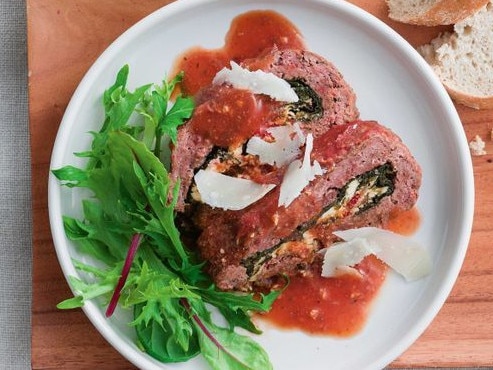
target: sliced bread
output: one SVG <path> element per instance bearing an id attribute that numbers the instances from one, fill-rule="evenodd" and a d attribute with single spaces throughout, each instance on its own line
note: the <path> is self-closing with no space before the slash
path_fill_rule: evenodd
<path id="1" fill-rule="evenodd" d="M 477 109 L 493 109 L 493 0 L 491 0 L 488 4 L 472 15 L 454 25 L 454 32 L 443 34 L 433 40 L 428 44 L 418 47 L 418 51 L 432 67 L 439 77 L 453 99 L 458 102 Z"/>
<path id="2" fill-rule="evenodd" d="M 389 10 L 389 17 L 394 20 L 405 23 L 430 26 L 454 24 L 474 13 L 488 2 L 488 0 L 386 0 Z"/>

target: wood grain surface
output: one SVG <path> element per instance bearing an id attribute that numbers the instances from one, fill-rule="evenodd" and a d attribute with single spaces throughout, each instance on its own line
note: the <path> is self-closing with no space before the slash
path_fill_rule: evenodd
<path id="1" fill-rule="evenodd" d="M 54 306 L 71 294 L 57 261 L 49 227 L 47 204 L 47 182 L 50 156 L 56 133 L 65 109 L 72 94 L 83 75 L 103 50 L 120 34 L 146 15 L 170 2 L 166 0 L 27 0 L 30 115 L 32 170 L 33 218 L 34 225 L 32 333 L 32 369 L 130 369 L 135 368 L 110 346 L 93 327 L 81 310 L 60 311 Z M 468 367 L 493 366 L 493 227 L 493 146 L 491 135 L 493 124 L 493 110 L 479 111 L 456 105 L 469 140 L 478 134 L 486 143 L 487 155 L 473 158 L 476 193 L 476 205 L 472 236 L 466 258 L 459 277 L 447 301 L 431 325 L 411 347 L 392 363 L 390 367 Z M 353 0 L 353 2 L 384 20 L 414 46 L 428 41 L 446 28 L 433 28 L 404 25 L 388 20 L 384 0 Z"/>

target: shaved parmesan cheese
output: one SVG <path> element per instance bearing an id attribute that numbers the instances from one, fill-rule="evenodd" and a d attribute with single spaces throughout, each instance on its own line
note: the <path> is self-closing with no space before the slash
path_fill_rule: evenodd
<path id="1" fill-rule="evenodd" d="M 311 166 L 310 156 L 313 146 L 313 136 L 310 134 L 307 135 L 303 162 L 296 160 L 290 163 L 285 174 L 281 185 L 278 205 L 286 207 L 301 194 L 302 190 L 318 175 L 322 175 L 324 172 L 318 162 L 316 160 Z"/>
<path id="2" fill-rule="evenodd" d="M 239 210 L 244 208 L 260 199 L 272 189 L 276 186 L 272 184 L 259 184 L 247 179 L 237 178 L 229 176 L 207 169 L 198 171 L 194 178 L 197 188 L 201 198 L 201 201 L 213 207 L 217 207 L 227 210 Z"/>
<path id="3" fill-rule="evenodd" d="M 297 102 L 299 98 L 288 82 L 271 73 L 265 72 L 261 70 L 251 71 L 243 68 L 233 61 L 230 62 L 231 69 L 225 68 L 221 69 L 216 75 L 213 80 L 213 84 L 221 84 L 227 82 L 236 88 L 249 90 L 254 93 L 267 95 L 276 100 L 290 103 Z"/>
<path id="4" fill-rule="evenodd" d="M 305 138 L 298 124 L 296 122 L 293 126 L 289 125 L 273 127 L 266 130 L 274 140 L 273 142 L 268 142 L 256 136 L 251 138 L 248 142 L 246 150 L 248 154 L 258 155 L 261 162 L 266 163 L 280 167 L 284 166 L 291 162 L 300 155 L 301 151 L 300 148 L 305 144 Z"/>
<path id="5" fill-rule="evenodd" d="M 327 277 L 334 277 L 343 274 L 350 273 L 359 273 L 353 266 L 357 265 L 364 258 L 372 253 L 367 241 L 361 238 L 357 238 L 346 242 L 335 243 L 325 251 L 324 260 L 322 268 L 322 276 Z"/>
<path id="6" fill-rule="evenodd" d="M 336 243 L 327 249 L 324 258 L 324 263 L 322 269 L 322 276 L 335 276 L 338 270 L 353 266 L 358 263 L 369 254 L 373 254 L 402 276 L 408 281 L 413 281 L 424 277 L 431 272 L 432 264 L 430 256 L 424 248 L 417 242 L 407 237 L 382 229 L 371 227 L 365 227 L 357 229 L 352 229 L 334 232 L 334 234 L 344 240 L 344 242 Z M 336 248 L 335 252 L 331 252 L 332 248 Z"/>

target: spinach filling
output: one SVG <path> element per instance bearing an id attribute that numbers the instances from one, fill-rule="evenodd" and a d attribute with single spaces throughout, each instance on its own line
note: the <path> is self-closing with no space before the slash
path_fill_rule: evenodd
<path id="1" fill-rule="evenodd" d="M 336 201 L 330 205 L 324 208 L 319 217 L 315 220 L 315 224 L 335 222 L 338 219 L 350 215 L 356 215 L 365 211 L 373 207 L 379 203 L 381 199 L 393 193 L 396 173 L 391 164 L 388 162 L 369 171 L 355 177 L 348 182 L 344 187 L 339 190 Z"/>
<path id="2" fill-rule="evenodd" d="M 239 158 L 234 155 L 235 154 L 231 152 L 226 148 L 221 147 L 217 146 L 214 146 L 211 151 L 207 155 L 204 162 L 195 172 L 201 169 L 205 169 L 209 166 L 211 162 L 216 161 L 223 163 L 228 162 L 230 167 L 234 165 L 235 166 L 239 166 L 241 162 Z"/>
<path id="3" fill-rule="evenodd" d="M 288 115 L 298 121 L 311 121 L 322 117 L 323 111 L 322 99 L 303 79 L 292 79 L 287 81 L 295 92 L 299 98 L 298 102 L 288 104 L 286 108 L 288 111 Z"/>
<path id="4" fill-rule="evenodd" d="M 344 217 L 359 214 L 377 205 L 384 197 L 389 196 L 394 192 L 396 172 L 390 163 L 386 163 L 369 171 L 354 177 L 343 186 L 338 192 L 336 200 L 322 209 L 318 216 L 298 226 L 296 230 L 289 236 L 281 241 L 273 247 L 258 252 L 244 259 L 241 263 L 247 270 L 247 275 L 252 279 L 258 274 L 265 263 L 278 255 L 282 255 L 282 249 L 288 242 L 303 240 L 306 244 L 311 246 L 315 249 L 316 240 L 309 239 L 304 233 L 317 225 L 330 224 Z"/>

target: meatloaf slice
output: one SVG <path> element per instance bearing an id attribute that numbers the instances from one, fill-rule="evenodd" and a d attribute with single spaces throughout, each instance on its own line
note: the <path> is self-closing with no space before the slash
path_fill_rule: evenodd
<path id="1" fill-rule="evenodd" d="M 260 57 L 242 62 L 242 66 L 252 71 L 259 69 L 273 74 L 289 82 L 300 98 L 298 103 L 290 104 L 285 107 L 292 119 L 301 122 L 301 127 L 305 133 L 311 132 L 314 137 L 320 136 L 333 125 L 342 124 L 356 120 L 359 116 L 359 112 L 356 106 L 356 95 L 339 70 L 330 62 L 321 56 L 308 50 L 297 50 L 291 49 L 279 50 L 274 48 Z"/>
<path id="2" fill-rule="evenodd" d="M 201 231 L 197 244 L 202 256 L 208 263 L 208 269 L 219 288 L 226 290 L 248 290 L 258 286 L 269 286 L 275 276 L 281 274 L 292 275 L 308 267 L 314 260 L 317 251 L 335 241 L 332 230 L 366 226 L 385 226 L 391 212 L 412 208 L 417 200 L 421 179 L 420 167 L 400 138 L 388 129 L 373 121 L 358 121 L 334 127 L 314 140 L 311 161 L 317 160 L 325 171 L 323 175 L 317 176 L 287 208 L 278 205 L 279 186 L 255 203 L 240 211 L 223 211 L 200 205 L 194 219 Z"/>
<path id="3" fill-rule="evenodd" d="M 334 65 L 320 56 L 305 50 L 279 50 L 275 47 L 258 58 L 246 60 L 242 65 L 251 70 L 262 70 L 273 73 L 289 82 L 299 97 L 299 103 L 283 103 L 270 101 L 264 96 L 256 96 L 259 106 L 272 111 L 260 113 L 260 122 L 256 122 L 259 132 L 269 127 L 298 122 L 305 134 L 312 133 L 314 137 L 320 136 L 334 124 L 341 124 L 357 119 L 359 114 L 355 104 L 356 100 L 354 92 Z M 222 145 L 194 130 L 194 124 L 202 113 L 207 114 L 224 111 L 224 102 L 228 86 L 213 86 L 204 87 L 195 98 L 197 106 L 193 117 L 187 124 L 179 128 L 177 142 L 172 150 L 171 161 L 171 180 L 180 182 L 180 189 L 176 209 L 181 212 L 185 210 L 194 174 L 200 166 L 206 166 L 214 153 L 229 153 L 229 157 L 241 155 L 237 148 L 223 147 L 218 151 L 216 147 Z M 210 129 L 218 130 L 217 126 Z M 232 93 L 235 89 L 229 87 Z M 240 158 L 239 162 L 246 162 Z"/>

